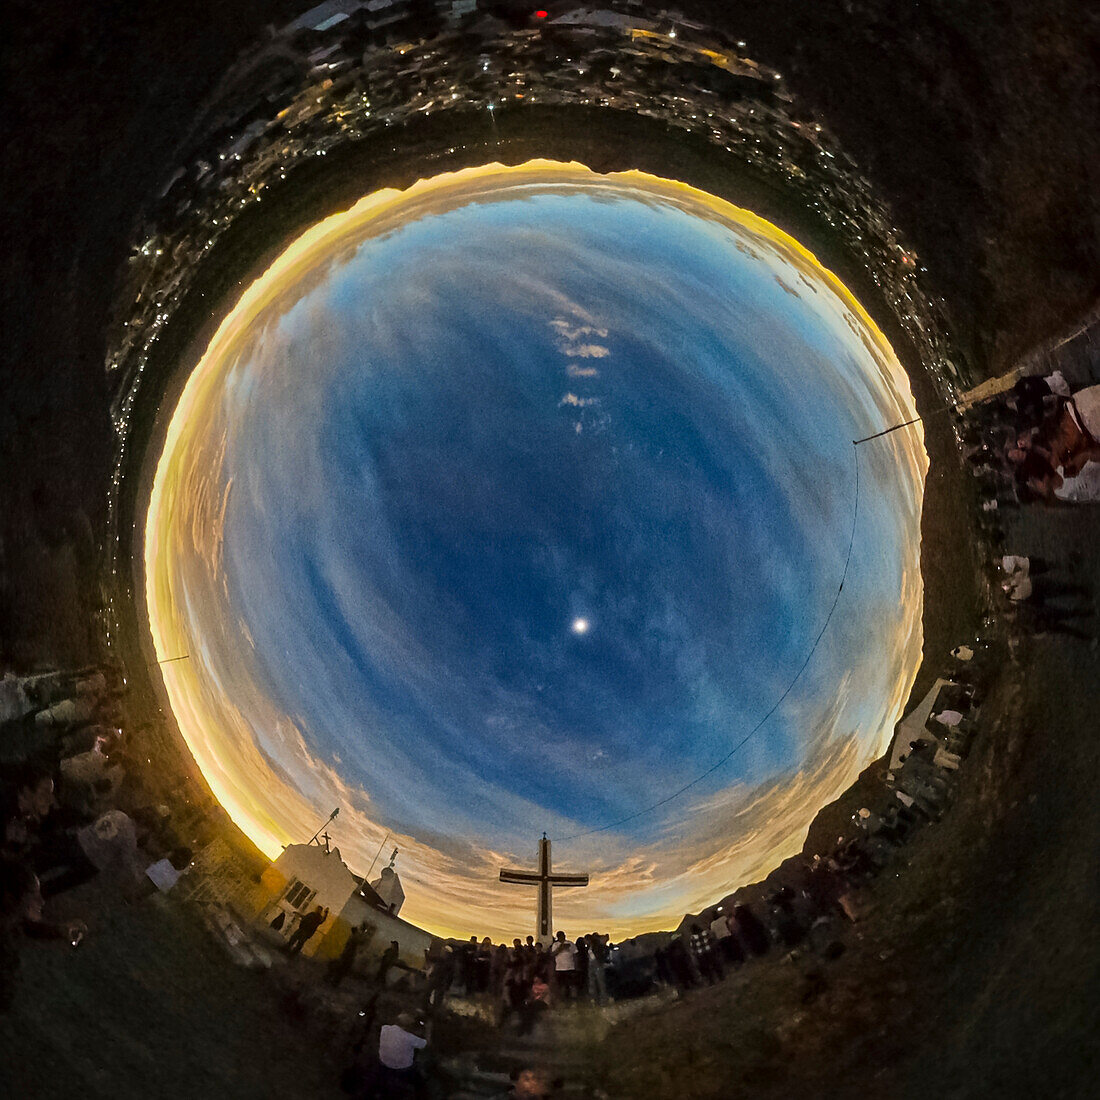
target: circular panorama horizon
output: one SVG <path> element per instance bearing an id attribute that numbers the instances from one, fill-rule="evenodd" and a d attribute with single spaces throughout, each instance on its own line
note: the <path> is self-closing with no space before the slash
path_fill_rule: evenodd
<path id="1" fill-rule="evenodd" d="M 767 221 L 685 184 L 637 172 L 599 175 L 578 164 L 535 161 L 514 168 L 488 164 L 371 195 L 304 233 L 242 294 L 190 375 L 170 422 L 147 513 L 144 559 L 148 621 L 158 658 L 166 691 L 179 728 L 213 792 L 236 823 L 268 855 L 308 838 L 336 805 L 333 838 L 352 870 L 363 873 L 388 833 L 408 894 L 402 915 L 438 934 L 508 937 L 530 930 L 533 896 L 496 880 L 501 865 L 530 866 L 542 831 L 555 840 L 555 869 L 590 872 L 591 886 L 556 897 L 556 926 L 623 936 L 669 927 L 800 850 L 811 819 L 887 747 L 921 657 L 920 510 L 927 464 L 919 424 L 858 448 L 851 441 L 916 416 L 908 380 L 886 340 L 849 291 L 804 248 Z"/>

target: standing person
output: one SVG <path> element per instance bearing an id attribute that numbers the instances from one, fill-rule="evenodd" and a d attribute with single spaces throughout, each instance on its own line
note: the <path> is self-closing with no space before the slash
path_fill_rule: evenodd
<path id="1" fill-rule="evenodd" d="M 730 910 L 724 917 L 729 934 L 724 941 L 728 959 L 734 966 L 739 966 L 746 961 L 745 951 L 739 934 L 740 930 L 735 910 Z"/>
<path id="2" fill-rule="evenodd" d="M 385 1025 L 380 1029 L 378 1049 L 380 1072 L 375 1084 L 375 1094 L 379 1094 L 378 1085 L 384 1089 L 379 1095 L 390 1096 L 397 1089 L 418 1089 L 421 1077 L 414 1063 L 417 1051 L 424 1049 L 427 1045 L 427 1039 L 418 1033 L 422 1028 L 409 1013 L 401 1013 L 395 1023 Z"/>
<path id="3" fill-rule="evenodd" d="M 299 953 L 307 942 L 327 919 L 329 914 L 329 910 L 318 905 L 313 911 L 304 915 L 300 920 L 296 929 L 288 941 L 287 948 L 288 953 L 293 954 Z"/>
<path id="4" fill-rule="evenodd" d="M 700 973 L 711 984 L 715 984 L 725 976 L 715 948 L 713 938 L 708 930 L 702 928 L 695 922 L 691 927 L 690 945 L 693 958 Z"/>
<path id="5" fill-rule="evenodd" d="M 792 904 L 793 892 L 788 886 L 782 886 L 770 899 L 772 921 L 780 939 L 785 947 L 796 948 L 805 936 L 805 929 L 798 920 Z"/>
<path id="6" fill-rule="evenodd" d="M 400 950 L 398 941 L 391 941 L 389 945 L 381 955 L 377 969 L 375 979 L 378 984 L 385 985 L 389 971 L 398 961 Z"/>
<path id="7" fill-rule="evenodd" d="M 530 980 L 527 976 L 523 954 L 521 953 L 509 959 L 503 980 L 497 1020 L 498 1027 L 503 1027 L 513 1013 L 522 1018 L 522 1010 L 530 985 Z"/>
<path id="8" fill-rule="evenodd" d="M 438 1009 L 442 1004 L 454 980 L 455 974 L 455 953 L 451 944 L 446 944 L 431 961 L 425 997 L 427 1008 Z"/>
<path id="9" fill-rule="evenodd" d="M 590 941 L 595 937 L 593 935 L 579 937 L 576 943 L 575 999 L 581 1000 L 587 996 L 589 985 L 588 978 L 591 959 Z"/>
<path id="10" fill-rule="evenodd" d="M 556 938 L 550 949 L 550 955 L 553 961 L 553 973 L 556 989 L 563 1000 L 576 998 L 576 949 L 574 944 L 566 938 L 564 931 L 558 931 Z"/>
<path id="11" fill-rule="evenodd" d="M 735 959 L 732 951 L 733 939 L 728 920 L 721 907 L 719 907 L 714 918 L 710 923 L 710 932 L 716 944 L 718 951 L 725 963 L 733 963 Z"/>
<path id="12" fill-rule="evenodd" d="M 608 999 L 608 994 L 606 976 L 606 969 L 609 953 L 608 948 L 609 936 L 593 933 L 588 938 L 589 955 L 588 972 L 588 995 L 598 1005 L 604 1004 Z"/>
<path id="13" fill-rule="evenodd" d="M 521 1019 L 518 1034 L 522 1036 L 530 1033 L 544 1013 L 548 1010 L 550 1003 L 550 988 L 541 972 L 536 972 L 520 1012 Z"/>
<path id="14" fill-rule="evenodd" d="M 501 943 L 493 948 L 490 963 L 489 993 L 495 999 L 500 999 L 504 978 L 510 959 L 509 949 Z"/>
<path id="15" fill-rule="evenodd" d="M 480 994 L 488 992 L 490 986 L 493 951 L 493 945 L 490 937 L 484 937 L 477 949 L 475 961 L 475 988 L 471 991 Z"/>
<path id="16" fill-rule="evenodd" d="M 476 936 L 471 936 L 469 941 L 455 950 L 455 975 L 456 995 L 465 996 L 474 992 L 474 973 L 477 948 L 477 941 Z"/>
<path id="17" fill-rule="evenodd" d="M 696 987 L 696 978 L 690 957 L 680 937 L 674 935 L 666 950 L 665 956 L 666 962 L 675 984 L 682 991 Z"/>
<path id="18" fill-rule="evenodd" d="M 351 971 L 353 967 L 359 950 L 367 941 L 370 937 L 370 925 L 363 923 L 357 927 L 352 929 L 340 955 L 330 963 L 327 979 L 330 984 L 338 986 Z"/>
<path id="19" fill-rule="evenodd" d="M 528 975 L 532 980 L 536 974 L 542 976 L 544 980 L 549 983 L 553 966 L 553 961 L 541 941 L 535 943 L 532 956 L 529 957 L 528 970 Z"/>
<path id="20" fill-rule="evenodd" d="M 738 905 L 733 908 L 740 934 L 745 944 L 754 955 L 761 956 L 767 953 L 770 943 L 767 932 L 763 925 L 747 905 Z"/>

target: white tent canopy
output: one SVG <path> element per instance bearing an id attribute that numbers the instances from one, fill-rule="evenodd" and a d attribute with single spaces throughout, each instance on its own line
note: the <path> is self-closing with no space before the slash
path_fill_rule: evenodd
<path id="1" fill-rule="evenodd" d="M 917 706 L 907 715 L 900 720 L 896 728 L 890 759 L 890 770 L 898 769 L 901 765 L 900 757 L 908 754 L 910 743 L 916 740 L 933 740 L 932 735 L 926 731 L 925 726 L 930 716 L 936 700 L 942 688 L 954 682 L 939 677 L 932 687 Z"/>

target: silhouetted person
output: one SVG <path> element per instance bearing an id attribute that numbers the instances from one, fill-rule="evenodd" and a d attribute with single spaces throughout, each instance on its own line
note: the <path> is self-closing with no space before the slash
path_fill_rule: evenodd
<path id="1" fill-rule="evenodd" d="M 352 929 L 340 955 L 331 962 L 327 976 L 330 983 L 334 985 L 339 985 L 352 969 L 359 949 L 368 940 L 370 935 L 369 926 L 365 923 Z"/>
<path id="2" fill-rule="evenodd" d="M 655 967 L 658 980 L 664 984 L 670 986 L 676 982 L 668 960 L 666 948 L 658 948 L 655 952 L 654 957 Z"/>
<path id="3" fill-rule="evenodd" d="M 441 1005 L 454 980 L 455 974 L 455 952 L 448 943 L 432 961 L 425 993 L 425 1008 L 438 1009 Z"/>
<path id="4" fill-rule="evenodd" d="M 304 915 L 301 919 L 297 928 L 290 937 L 287 947 L 288 952 L 292 954 L 299 953 L 307 941 L 313 936 L 329 915 L 329 910 L 318 905 L 313 911 Z"/>
<path id="5" fill-rule="evenodd" d="M 703 928 L 697 923 L 693 923 L 691 927 L 690 943 L 692 956 L 700 974 L 711 984 L 715 984 L 725 976 L 716 950 L 713 937 L 709 931 Z"/>
<path id="6" fill-rule="evenodd" d="M 500 998 L 505 973 L 508 967 L 511 956 L 508 948 L 502 944 L 494 946 L 491 958 L 489 991 L 493 998 Z"/>
<path id="7" fill-rule="evenodd" d="M 744 943 L 751 953 L 758 956 L 766 954 L 770 945 L 768 934 L 763 925 L 747 905 L 737 905 L 734 909 L 734 915 L 737 921 L 739 933 Z"/>
<path id="8" fill-rule="evenodd" d="M 380 959 L 376 974 L 376 981 L 380 984 L 385 985 L 389 970 L 397 963 L 400 951 L 398 941 L 391 941 L 390 945 L 383 953 Z"/>
<path id="9" fill-rule="evenodd" d="M 523 1006 L 530 984 L 526 974 L 526 968 L 522 954 L 510 958 L 505 972 L 499 1004 L 497 1021 L 498 1027 L 502 1027 L 513 1014 L 521 1016 Z"/>
<path id="10" fill-rule="evenodd" d="M 677 986 L 682 990 L 694 988 L 696 984 L 696 979 L 687 950 L 679 937 L 675 937 L 669 945 L 666 951 L 666 961 L 674 981 Z"/>
<path id="11" fill-rule="evenodd" d="M 784 886 L 771 898 L 772 916 L 775 927 L 784 945 L 791 948 L 795 947 L 804 939 L 805 930 L 797 919 L 791 901 L 792 893 L 789 887 Z"/>

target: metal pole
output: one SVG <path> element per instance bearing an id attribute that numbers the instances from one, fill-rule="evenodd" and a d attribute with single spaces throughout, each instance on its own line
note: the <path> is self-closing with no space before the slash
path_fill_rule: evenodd
<path id="1" fill-rule="evenodd" d="M 337 807 L 321 825 L 308 843 L 312 844 L 326 827 L 332 821 L 336 818 L 339 812 L 339 807 Z"/>
<path id="2" fill-rule="evenodd" d="M 919 416 L 858 440 L 854 440 L 852 444 L 857 445 L 880 437 L 940 414 L 957 410 L 958 406 L 952 405 L 948 405 L 932 410 L 924 416 Z"/>
<path id="3" fill-rule="evenodd" d="M 390 837 L 390 833 L 387 833 L 384 838 L 367 872 L 365 879 L 369 879 L 369 876 L 378 858 Z"/>

